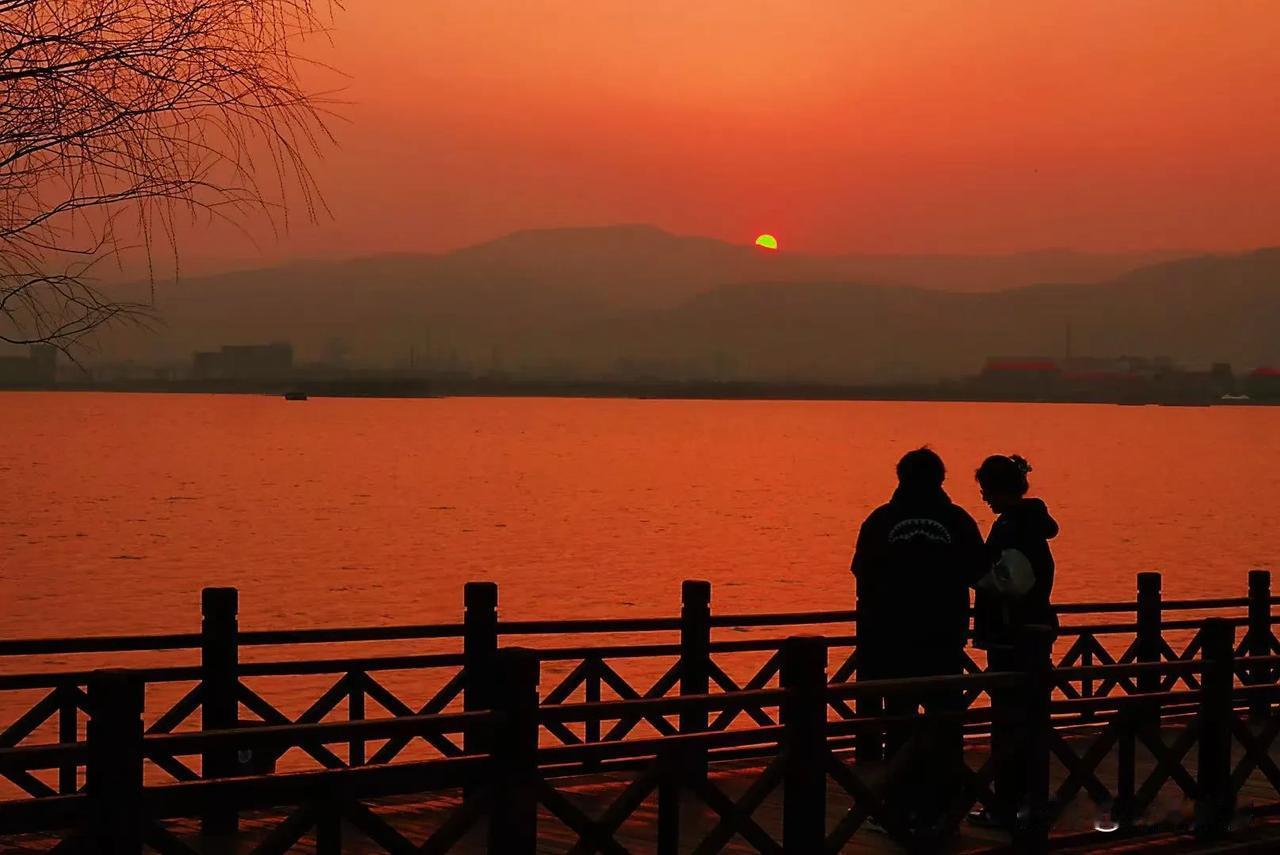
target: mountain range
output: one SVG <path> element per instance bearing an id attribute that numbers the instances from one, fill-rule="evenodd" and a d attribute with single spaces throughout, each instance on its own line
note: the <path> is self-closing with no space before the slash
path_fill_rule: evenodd
<path id="1" fill-rule="evenodd" d="M 1099 255 L 1061 250 L 1001 255 L 812 255 L 767 251 L 699 237 L 675 236 L 647 225 L 526 231 L 446 254 L 377 256 L 338 262 L 310 262 L 191 278 L 156 285 L 156 322 L 148 329 L 118 329 L 102 338 L 99 358 L 182 362 L 192 351 L 222 344 L 289 340 L 302 360 L 343 359 L 372 366 L 405 363 L 578 376 L 623 372 L 668 376 L 721 376 L 849 382 L 951 376 L 975 372 L 988 354 L 1062 354 L 1069 329 L 1075 353 L 1093 355 L 1169 355 L 1191 365 L 1224 359 L 1245 366 L 1280 361 L 1280 248 L 1228 255 L 1191 255 L 1174 252 Z M 137 286 L 121 296 L 141 295 Z"/>

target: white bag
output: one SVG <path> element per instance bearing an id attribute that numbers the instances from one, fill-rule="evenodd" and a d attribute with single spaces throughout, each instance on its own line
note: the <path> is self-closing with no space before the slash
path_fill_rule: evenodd
<path id="1" fill-rule="evenodd" d="M 1002 551 L 1001 556 L 992 569 L 992 577 L 993 587 L 1004 596 L 1012 598 L 1021 598 L 1034 586 L 1035 574 L 1031 562 L 1021 551 L 1010 548 Z"/>

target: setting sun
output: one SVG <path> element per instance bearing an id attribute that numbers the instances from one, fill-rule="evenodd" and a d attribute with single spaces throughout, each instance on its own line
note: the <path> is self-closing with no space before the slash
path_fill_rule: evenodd
<path id="1" fill-rule="evenodd" d="M 766 233 L 759 235 L 755 241 L 755 245 L 768 250 L 775 251 L 778 249 L 778 242 L 775 236 Z"/>

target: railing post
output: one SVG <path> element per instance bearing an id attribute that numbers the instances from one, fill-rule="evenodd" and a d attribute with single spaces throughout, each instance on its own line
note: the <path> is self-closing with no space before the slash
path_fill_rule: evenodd
<path id="1" fill-rule="evenodd" d="M 1140 572 L 1137 577 L 1135 660 L 1140 663 L 1159 663 L 1162 659 L 1163 638 L 1162 633 L 1162 578 L 1160 572 Z M 1161 674 L 1152 670 L 1137 675 L 1135 683 L 1140 693 L 1158 693 L 1161 687 Z M 1142 713 L 1140 721 L 1143 726 L 1159 726 L 1159 709 Z"/>
<path id="2" fill-rule="evenodd" d="M 884 758 L 884 731 L 879 727 L 861 727 L 854 736 L 854 756 L 856 761 L 864 763 L 881 762 Z M 874 679 L 869 674 L 865 659 L 862 654 L 861 633 L 863 607 L 859 595 L 855 598 L 855 609 L 858 616 L 855 622 L 855 669 L 854 680 Z M 857 718 L 876 719 L 884 713 L 884 699 L 877 696 L 864 696 L 853 699 L 853 708 Z"/>
<path id="3" fill-rule="evenodd" d="M 585 678 L 584 691 L 584 701 L 588 703 L 595 703 L 601 700 L 602 679 L 601 674 L 602 661 L 593 658 Z M 584 741 L 589 744 L 600 743 L 602 735 L 602 723 L 599 717 L 587 720 L 584 724 Z M 584 760 L 584 768 L 591 769 L 598 768 L 599 760 L 595 758 Z"/>
<path id="4" fill-rule="evenodd" d="M 1162 575 L 1158 572 L 1141 572 L 1137 574 L 1136 630 L 1136 662 L 1157 662 L 1161 659 L 1162 625 Z M 1161 682 L 1159 673 L 1150 672 L 1140 675 L 1137 679 L 1140 691 L 1158 691 Z"/>
<path id="5" fill-rule="evenodd" d="M 75 743 L 78 739 L 78 708 L 76 704 L 74 687 L 66 687 L 62 692 L 59 703 L 58 732 L 58 741 L 63 744 Z M 60 794 L 74 794 L 78 788 L 78 770 L 75 761 L 60 766 L 58 776 L 59 783 L 58 790 Z"/>
<path id="6" fill-rule="evenodd" d="M 143 849 L 143 727 L 144 683 L 137 674 L 121 669 L 106 669 L 92 672 L 88 681 L 88 701 L 90 717 L 86 727 L 87 753 L 85 790 L 88 797 L 91 850 L 109 855 L 139 855 Z"/>
<path id="7" fill-rule="evenodd" d="M 1023 660 L 1019 668 L 1025 676 L 1025 686 L 1022 692 L 1005 693 L 1007 698 L 1021 698 L 1023 710 L 1010 712 L 1025 719 L 1026 727 L 1022 741 L 1021 778 L 1026 790 L 1014 825 L 1014 849 L 1020 853 L 1040 853 L 1048 850 L 1050 824 L 1049 808 L 1051 734 L 1052 666 L 1052 631 L 1048 626 L 1030 625 L 1023 628 L 1022 641 Z"/>
<path id="8" fill-rule="evenodd" d="M 1122 708 L 1117 715 L 1115 726 L 1119 729 L 1117 745 L 1117 778 L 1116 795 L 1111 811 L 1114 822 L 1120 826 L 1131 826 L 1136 820 L 1134 813 L 1136 786 L 1136 732 L 1139 725 L 1138 718 L 1132 710 L 1126 710 Z"/>
<path id="9" fill-rule="evenodd" d="M 1120 712 L 1116 725 L 1120 730 L 1117 746 L 1117 784 L 1115 801 L 1112 807 L 1112 817 L 1117 824 L 1127 826 L 1137 822 L 1134 810 L 1136 788 L 1137 734 L 1139 730 L 1149 730 L 1160 727 L 1160 711 L 1158 705 Z M 1137 578 L 1135 662 L 1159 662 L 1162 657 L 1162 580 L 1160 572 L 1139 572 Z M 1154 671 L 1137 675 L 1135 685 L 1139 693 L 1157 693 L 1160 689 L 1161 675 Z"/>
<path id="10" fill-rule="evenodd" d="M 1248 579 L 1248 626 L 1245 649 L 1246 655 L 1252 657 L 1268 656 L 1272 652 L 1273 638 L 1270 621 L 1271 579 L 1270 572 L 1262 569 L 1249 570 Z M 1272 669 L 1262 665 L 1253 665 L 1248 669 L 1249 685 L 1262 685 L 1271 682 Z M 1250 702 L 1250 715 L 1256 718 L 1264 718 L 1268 715 L 1270 703 L 1266 697 L 1257 696 Z"/>
<path id="11" fill-rule="evenodd" d="M 705 695 L 709 691 L 711 583 L 703 580 L 684 580 L 681 589 L 680 644 L 681 648 L 680 695 Z M 681 733 L 704 732 L 709 726 L 708 710 L 687 708 L 679 713 L 679 728 Z M 707 772 L 706 751 L 691 750 L 685 753 L 685 772 L 690 779 L 705 779 Z"/>
<path id="12" fill-rule="evenodd" d="M 364 686 L 355 679 L 354 674 L 349 674 L 350 684 L 348 691 L 348 721 L 363 721 L 366 717 L 365 691 Z M 353 737 L 348 743 L 349 761 L 350 766 L 363 766 L 366 762 L 366 744 L 363 737 Z"/>
<path id="13" fill-rule="evenodd" d="M 522 648 L 507 648 L 498 652 L 493 661 L 496 687 L 493 708 L 496 715 L 491 756 L 494 799 L 490 822 L 488 851 L 513 855 L 532 855 L 536 851 L 538 804 L 536 789 L 537 779 L 539 661 L 535 651 Z"/>
<path id="14" fill-rule="evenodd" d="M 203 589 L 201 601 L 202 613 L 201 677 L 202 683 L 202 728 L 206 730 L 230 729 L 238 725 L 238 590 L 233 587 L 210 587 Z M 236 751 L 234 747 L 210 749 L 202 754 L 202 777 L 207 778 L 234 776 L 240 771 Z M 202 817 L 201 828 L 202 834 L 235 834 L 239 825 L 235 809 L 216 807 L 209 810 Z"/>
<path id="15" fill-rule="evenodd" d="M 1230 622 L 1220 617 L 1205 620 L 1202 630 L 1202 654 L 1204 663 L 1198 716 L 1199 732 L 1199 749 L 1197 766 L 1196 835 L 1203 839 L 1217 837 L 1226 832 L 1235 808 L 1235 797 L 1231 783 L 1231 730 L 1233 715 L 1232 692 L 1234 676 L 1234 631 Z"/>
<path id="16" fill-rule="evenodd" d="M 827 647 L 824 639 L 816 636 L 793 636 L 785 640 L 782 647 L 780 683 L 787 693 L 781 704 L 781 717 L 784 730 L 781 747 L 785 764 L 783 802 L 783 851 L 789 855 L 806 855 L 823 851 L 826 826 L 826 731 Z"/>
<path id="17" fill-rule="evenodd" d="M 463 670 L 463 706 L 466 712 L 493 709 L 494 661 L 498 643 L 497 624 L 498 587 L 495 582 L 474 581 L 464 585 Z M 490 730 L 487 726 L 473 726 L 466 729 L 463 736 L 465 753 L 484 753 L 488 750 Z"/>

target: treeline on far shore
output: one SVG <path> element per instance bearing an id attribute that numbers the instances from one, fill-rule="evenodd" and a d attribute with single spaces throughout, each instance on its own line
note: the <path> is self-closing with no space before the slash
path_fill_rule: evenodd
<path id="1" fill-rule="evenodd" d="M 497 376 L 462 377 L 374 377 L 323 379 L 216 380 L 212 379 L 146 379 L 0 386 L 4 390 L 287 395 L 314 397 L 396 397 L 413 398 L 457 396 L 582 397 L 754 400 L 851 400 L 997 402 L 1147 404 L 1185 406 L 1230 405 L 1267 405 L 1280 403 L 1280 395 L 1222 397 L 1202 394 L 1168 394 L 1168 390 L 1129 389 L 1118 395 L 1112 390 L 1073 390 L 1024 392 L 988 389 L 968 381 L 886 384 L 843 384 L 736 380 L 596 379 L 538 379 Z"/>

